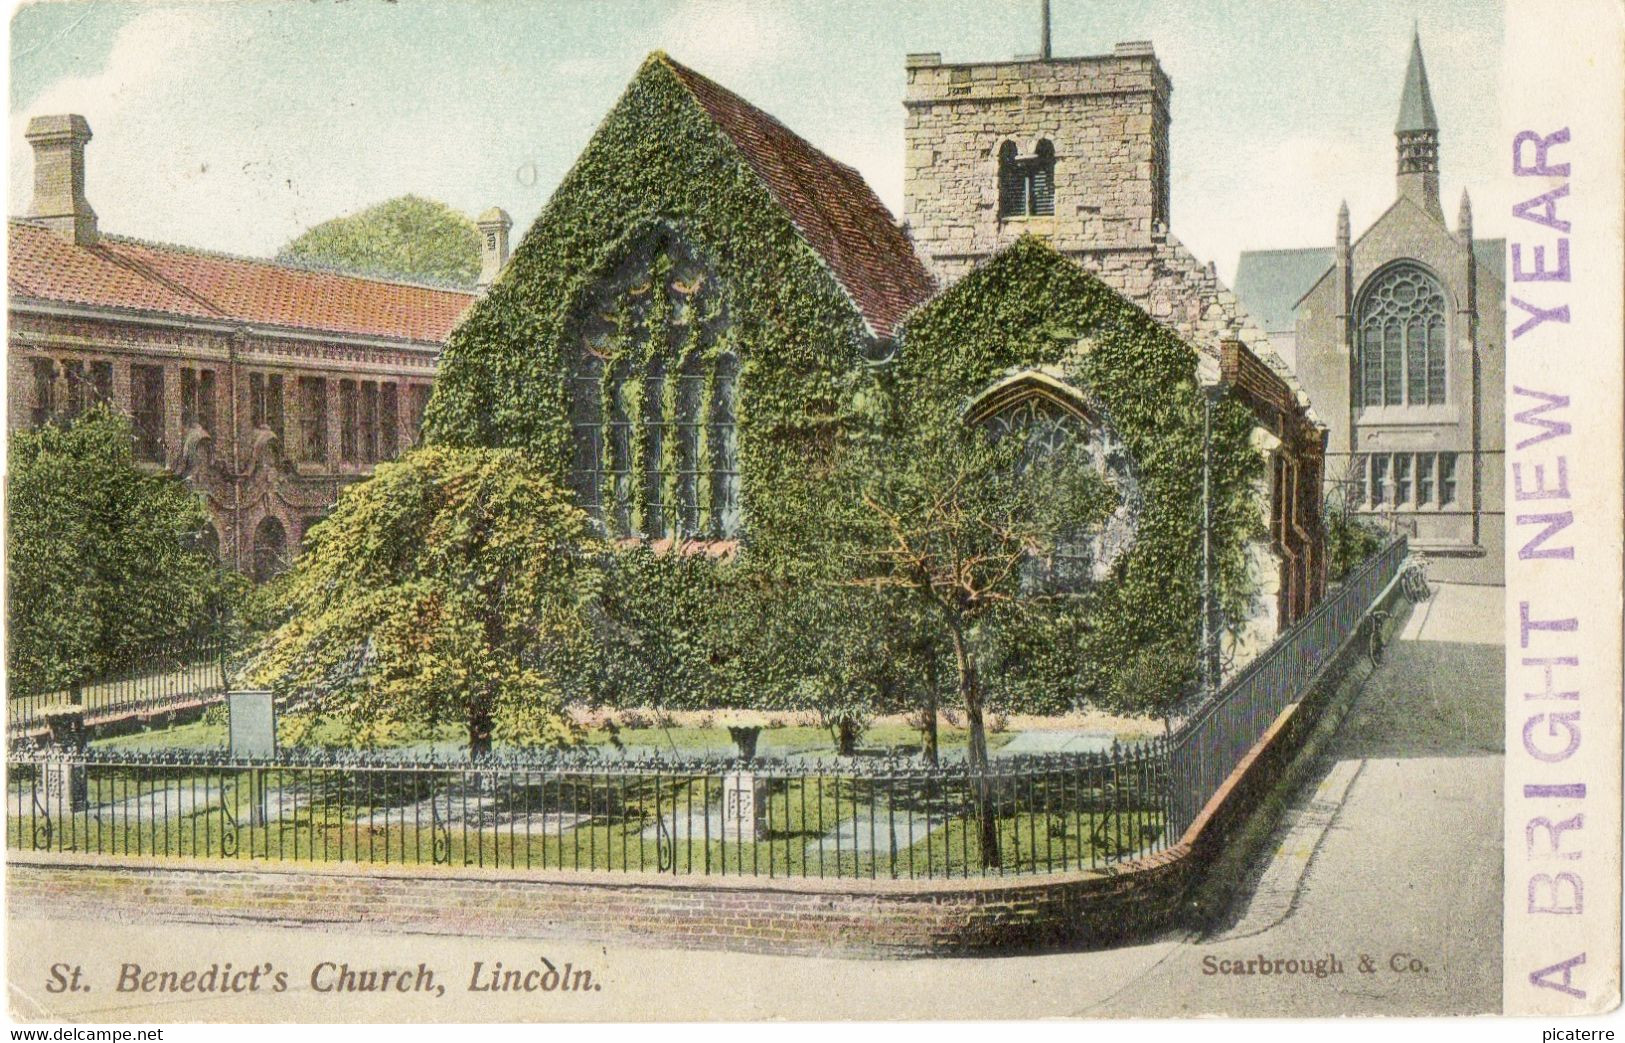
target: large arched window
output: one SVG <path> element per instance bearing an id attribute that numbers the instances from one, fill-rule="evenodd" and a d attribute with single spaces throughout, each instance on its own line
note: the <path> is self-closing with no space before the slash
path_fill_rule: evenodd
<path id="1" fill-rule="evenodd" d="M 1363 291 L 1357 311 L 1358 380 L 1357 403 L 1364 406 L 1435 405 L 1446 402 L 1446 301 L 1439 282 L 1419 265 L 1407 262 L 1391 266 L 1376 274 Z"/>
<path id="2" fill-rule="evenodd" d="M 568 379 L 573 442 L 572 482 L 581 504 L 611 535 L 647 538 L 731 538 L 740 528 L 737 435 L 738 358 L 732 349 L 725 305 L 715 271 L 672 230 L 661 227 L 636 240 L 619 262 L 594 284 L 577 307 L 569 336 L 573 354 Z"/>
<path id="3" fill-rule="evenodd" d="M 1052 143 L 1046 139 L 1038 142 L 1033 155 L 1021 156 L 1014 141 L 1006 141 L 999 150 L 999 193 L 1001 218 L 1054 215 L 1054 181 L 1055 155 Z"/>
<path id="4" fill-rule="evenodd" d="M 1022 443 L 1021 466 L 1058 462 L 1069 455 L 1081 466 L 1092 468 L 1117 495 L 1117 506 L 1104 521 L 1081 521 L 1077 527 L 1061 534 L 1049 559 L 1029 558 L 1022 570 L 1022 587 L 1028 593 L 1079 593 L 1108 576 L 1111 567 L 1135 542 L 1143 500 L 1135 466 L 1116 433 L 1074 387 L 1038 371 L 1028 371 L 999 382 L 978 397 L 967 413 L 968 422 L 983 427 L 995 441 L 1016 437 Z"/>

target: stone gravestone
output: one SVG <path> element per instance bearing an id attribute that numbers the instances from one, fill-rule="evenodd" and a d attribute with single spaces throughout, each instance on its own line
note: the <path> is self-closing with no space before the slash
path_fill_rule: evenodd
<path id="1" fill-rule="evenodd" d="M 240 690 L 227 693 L 228 721 L 228 755 L 234 759 L 274 759 L 277 753 L 275 704 L 270 690 Z M 266 773 L 263 769 L 252 769 L 249 774 L 250 827 L 258 827 L 268 825 Z"/>
<path id="2" fill-rule="evenodd" d="M 766 781 L 750 771 L 732 771 L 723 775 L 723 839 L 726 844 L 753 844 L 764 836 L 767 789 Z"/>
<path id="3" fill-rule="evenodd" d="M 51 708 L 43 715 L 47 733 L 47 753 L 43 769 L 46 805 L 50 811 L 80 812 L 88 808 L 88 774 L 83 758 L 88 739 L 83 705 L 70 704 Z"/>
<path id="4" fill-rule="evenodd" d="M 277 754 L 275 708 L 271 692 L 263 690 L 238 690 L 227 694 L 228 718 L 228 751 L 232 759 L 272 759 Z"/>

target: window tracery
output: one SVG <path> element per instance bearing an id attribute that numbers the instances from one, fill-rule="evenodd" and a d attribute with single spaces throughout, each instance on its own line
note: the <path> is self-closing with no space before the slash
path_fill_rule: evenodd
<path id="1" fill-rule="evenodd" d="M 645 538 L 714 539 L 735 537 L 741 525 L 737 425 L 738 364 L 720 282 L 713 268 L 673 230 L 659 227 L 636 242 L 610 272 L 594 284 L 578 307 L 569 336 L 574 340 L 574 358 L 567 382 L 573 439 L 572 484 L 583 507 L 613 535 Z"/>
<path id="2" fill-rule="evenodd" d="M 1446 301 L 1440 284 L 1418 264 L 1402 263 L 1383 270 L 1369 283 L 1362 296 L 1357 319 L 1360 376 L 1357 403 L 1364 406 L 1437 405 L 1446 402 Z"/>
<path id="3" fill-rule="evenodd" d="M 1069 454 L 1081 465 L 1092 468 L 1117 495 L 1118 504 L 1104 522 L 1082 523 L 1061 535 L 1048 559 L 1033 557 L 1023 566 L 1022 587 L 1029 593 L 1079 593 L 1107 576 L 1115 562 L 1134 545 L 1143 499 L 1135 467 L 1122 442 L 1109 425 L 1094 420 L 1046 395 L 1035 393 L 1017 399 L 980 420 L 994 442 L 1013 437 L 1022 440 L 1019 467 L 1062 463 Z"/>

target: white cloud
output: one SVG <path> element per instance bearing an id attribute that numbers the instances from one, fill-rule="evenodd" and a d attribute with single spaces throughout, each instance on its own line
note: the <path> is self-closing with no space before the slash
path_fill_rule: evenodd
<path id="1" fill-rule="evenodd" d="M 25 213 L 31 205 L 31 154 L 24 135 L 28 119 L 37 115 L 77 113 L 85 116 L 93 128 L 117 129 L 122 149 L 115 150 L 99 140 L 92 148 L 90 168 L 110 166 L 96 161 L 115 151 L 161 147 L 163 109 L 155 103 L 184 81 L 190 56 L 206 52 L 215 44 L 220 24 L 213 11 L 196 7 L 150 10 L 137 16 L 120 30 L 101 69 L 92 75 L 63 78 L 51 84 L 32 100 L 26 111 L 10 114 L 11 162 L 9 213 Z"/>

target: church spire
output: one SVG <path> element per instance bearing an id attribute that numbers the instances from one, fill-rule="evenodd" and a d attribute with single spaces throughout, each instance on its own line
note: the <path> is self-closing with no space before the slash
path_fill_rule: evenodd
<path id="1" fill-rule="evenodd" d="M 1413 32 L 1413 43 L 1405 77 L 1396 131 L 1398 162 L 1398 187 L 1400 196 L 1409 198 L 1442 219 L 1438 180 L 1438 123 L 1432 100 L 1418 32 Z"/>

